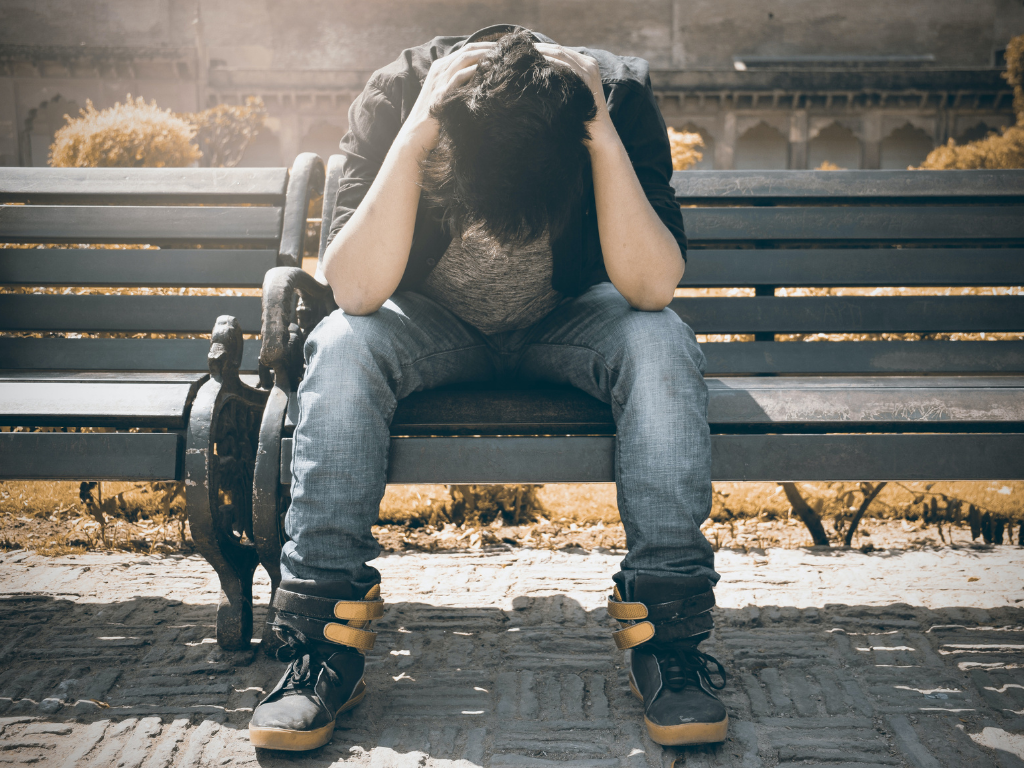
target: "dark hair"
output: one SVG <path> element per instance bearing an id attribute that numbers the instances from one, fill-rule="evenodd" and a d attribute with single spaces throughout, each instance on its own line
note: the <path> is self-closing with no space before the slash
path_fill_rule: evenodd
<path id="1" fill-rule="evenodd" d="M 566 67 L 553 67 L 535 47 L 530 32 L 524 30 L 501 37 L 491 53 L 482 60 L 472 81 L 447 93 L 430 111 L 441 127 L 437 146 L 422 164 L 424 197 L 444 210 L 444 223 L 451 233 L 461 233 L 467 224 L 478 222 L 492 235 L 508 245 L 522 245 L 542 235 L 547 228 L 552 239 L 564 229 L 571 205 L 583 192 L 585 174 L 590 167 L 587 123 L 597 114 L 593 95 L 581 77 Z"/>

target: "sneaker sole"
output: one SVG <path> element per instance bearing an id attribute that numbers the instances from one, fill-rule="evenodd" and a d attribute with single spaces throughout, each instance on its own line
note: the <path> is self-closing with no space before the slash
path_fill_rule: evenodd
<path id="1" fill-rule="evenodd" d="M 285 729 L 249 727 L 249 735 L 250 743 L 256 748 L 286 751 L 306 751 L 318 748 L 331 740 L 336 723 L 333 721 L 323 727 L 309 731 L 302 731 Z M 336 716 L 355 707 L 362 701 L 366 694 L 366 685 L 361 680 L 359 691 L 337 711 Z"/>
<path id="2" fill-rule="evenodd" d="M 728 714 L 722 721 L 714 723 L 690 723 L 673 726 L 665 726 L 654 723 L 645 716 L 644 721 L 651 739 L 656 743 L 663 746 L 676 746 L 693 745 L 722 742 L 726 739 L 729 721 Z M 643 703 L 643 696 L 636 687 L 631 676 L 629 682 L 631 691 L 638 700 Z"/>

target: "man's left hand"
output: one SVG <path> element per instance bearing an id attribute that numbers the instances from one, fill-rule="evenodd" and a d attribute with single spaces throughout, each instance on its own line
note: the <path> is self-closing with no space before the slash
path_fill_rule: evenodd
<path id="1" fill-rule="evenodd" d="M 599 126 L 606 121 L 610 125 L 610 121 L 598 63 L 593 57 L 565 48 L 556 44 L 540 43 L 535 43 L 536 49 L 550 62 L 560 65 L 567 66 L 580 76 L 590 89 L 593 95 L 597 109 L 597 114 L 592 122 L 591 127 Z"/>

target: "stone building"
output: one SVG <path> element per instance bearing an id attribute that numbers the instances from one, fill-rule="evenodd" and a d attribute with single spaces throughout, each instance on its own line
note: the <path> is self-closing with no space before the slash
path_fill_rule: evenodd
<path id="1" fill-rule="evenodd" d="M 220 103 L 239 103 L 248 95 L 261 95 L 269 110 L 268 126 L 246 152 L 243 165 L 279 165 L 308 149 L 329 156 L 347 127 L 347 109 L 373 70 L 394 59 L 402 49 L 441 34 L 466 34 L 496 22 L 513 22 L 541 31 L 565 46 L 585 45 L 646 58 L 652 65 L 652 80 L 668 125 L 701 133 L 706 145 L 703 169 L 814 168 L 826 161 L 845 168 L 902 168 L 919 162 L 939 142 L 977 138 L 1012 122 L 1011 92 L 1000 75 L 1007 40 L 1024 32 L 1024 4 L 1017 0 L 689 0 L 287 0 L 0 0 L 0 165 L 44 165 L 54 131 L 90 99 L 100 109 L 133 94 L 180 112 Z"/>

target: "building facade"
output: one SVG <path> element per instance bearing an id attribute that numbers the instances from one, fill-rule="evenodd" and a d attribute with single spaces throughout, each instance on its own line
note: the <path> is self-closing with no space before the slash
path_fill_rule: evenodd
<path id="1" fill-rule="evenodd" d="M 347 110 L 373 70 L 393 60 L 405 48 L 444 34 L 467 34 L 496 22 L 517 23 L 544 33 L 565 46 L 584 45 L 648 59 L 652 68 L 652 82 L 668 125 L 702 134 L 706 146 L 700 168 L 734 169 L 814 168 L 826 163 L 845 168 L 903 168 L 920 162 L 931 148 L 952 138 L 962 143 L 1014 122 L 1011 90 L 1000 76 L 1007 41 L 1024 31 L 1024 5 L 1018 0 L 861 0 L 532 0 L 72 0 L 0 0 L 0 165 L 45 165 L 53 133 L 90 100 L 101 109 L 132 94 L 182 113 L 260 95 L 269 109 L 266 128 L 247 150 L 242 165 L 285 165 L 301 150 L 331 155 L 347 127 Z"/>

